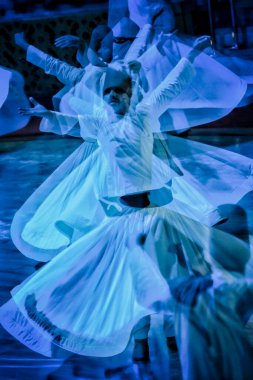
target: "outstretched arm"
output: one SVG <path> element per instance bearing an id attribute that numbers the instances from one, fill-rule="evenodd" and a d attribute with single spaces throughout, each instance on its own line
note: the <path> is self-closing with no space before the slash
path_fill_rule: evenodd
<path id="1" fill-rule="evenodd" d="M 23 31 L 22 33 L 15 33 L 15 40 L 16 44 L 22 48 L 26 52 L 27 56 L 26 57 L 27 61 L 43 69 L 45 73 L 56 76 L 58 80 L 64 84 L 68 84 L 73 85 L 81 80 L 85 72 L 85 70 L 81 68 L 77 68 L 47 54 L 32 45 L 30 45 L 25 39 Z"/>
<path id="2" fill-rule="evenodd" d="M 170 102 L 174 100 L 181 92 L 187 88 L 191 81 L 194 75 L 195 71 L 193 65 L 193 63 L 196 58 L 206 47 L 210 46 L 210 37 L 206 36 L 201 37 L 196 39 L 192 50 L 188 53 L 186 57 L 181 59 L 175 67 L 167 76 L 159 86 L 153 91 L 142 101 L 138 107 L 142 107 L 145 106 L 145 108 L 151 110 L 152 114 L 156 118 L 158 118 L 168 109 Z"/>
<path id="3" fill-rule="evenodd" d="M 19 113 L 22 115 L 34 116 L 44 118 L 49 122 L 54 124 L 55 128 L 54 127 L 54 132 L 58 134 L 66 134 L 72 129 L 78 125 L 78 119 L 76 116 L 68 115 L 64 115 L 58 112 L 53 111 L 48 109 L 36 101 L 34 98 L 30 97 L 29 99 L 33 107 L 23 107 L 19 108 Z M 50 131 L 51 133 L 51 128 Z"/>
<path id="4" fill-rule="evenodd" d="M 84 138 L 89 137 L 96 138 L 97 132 L 97 118 L 93 114 L 89 115 L 69 115 L 63 114 L 59 112 L 49 110 L 31 97 L 29 99 L 31 103 L 34 107 L 23 108 L 19 108 L 19 113 L 22 115 L 35 116 L 43 118 L 41 129 L 44 132 L 51 132 L 62 135 L 69 134 L 75 136 L 81 136 Z M 54 125 L 54 128 L 51 128 L 51 125 Z M 46 128 L 49 126 L 50 124 L 50 128 Z M 81 126 L 81 132 L 80 129 L 80 124 Z M 81 104 L 84 105 L 84 102 Z M 88 111 L 88 104 L 87 109 Z"/>

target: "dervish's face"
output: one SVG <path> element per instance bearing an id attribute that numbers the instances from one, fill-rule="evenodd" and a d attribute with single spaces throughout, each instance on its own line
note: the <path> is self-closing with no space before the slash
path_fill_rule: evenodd
<path id="1" fill-rule="evenodd" d="M 125 90 L 118 87 L 110 87 L 105 90 L 103 96 L 104 100 L 113 112 L 118 115 L 124 115 L 128 112 L 130 104 L 130 97 L 126 91 L 125 93 Z"/>

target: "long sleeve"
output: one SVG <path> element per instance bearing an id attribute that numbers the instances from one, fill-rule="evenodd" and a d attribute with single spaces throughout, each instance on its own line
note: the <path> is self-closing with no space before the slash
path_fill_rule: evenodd
<path id="1" fill-rule="evenodd" d="M 39 129 L 43 132 L 51 132 L 56 134 L 65 135 L 67 134 L 71 136 L 77 137 L 81 137 L 84 139 L 90 138 L 95 139 L 97 138 L 97 133 L 99 126 L 99 117 L 97 117 L 95 113 L 90 113 L 78 115 L 67 115 L 57 112 L 51 112 L 47 118 L 43 118 Z M 83 101 L 81 103 L 82 106 L 86 106 L 87 112 L 89 111 L 89 104 Z"/>
<path id="2" fill-rule="evenodd" d="M 163 59 L 164 59 L 164 57 L 160 52 L 157 47 L 157 45 L 152 45 L 152 46 L 147 49 L 148 50 L 143 51 L 143 53 L 138 60 L 139 60 L 141 64 L 144 71 L 147 72 L 151 70 L 154 70 L 154 68 L 157 64 L 157 63 Z"/>
<path id="3" fill-rule="evenodd" d="M 27 58 L 26 56 L 27 61 L 43 69 L 45 73 L 56 76 L 59 81 L 66 85 L 73 85 L 81 80 L 85 73 L 85 69 L 75 67 L 66 63 L 43 52 L 35 47 L 30 45 L 27 51 Z"/>
<path id="4" fill-rule="evenodd" d="M 139 32 L 130 47 L 125 57 L 125 61 L 129 62 L 129 61 L 138 59 L 142 54 L 146 51 L 151 33 L 152 29 L 152 27 L 150 24 L 146 24 Z"/>
<path id="5" fill-rule="evenodd" d="M 152 113 L 152 117 L 157 119 L 168 109 L 170 102 L 174 100 L 183 90 L 185 90 L 191 81 L 194 75 L 195 71 L 191 63 L 186 58 L 182 58 L 176 66 L 167 76 L 158 87 L 145 97 L 143 101 L 137 106 L 137 111 L 141 112 L 143 109 L 149 110 L 149 113 Z"/>
<path id="6" fill-rule="evenodd" d="M 69 115 L 65 115 L 61 113 L 57 112 L 52 112 L 49 117 L 44 117 L 42 120 L 40 124 L 40 130 L 43 132 L 48 132 L 57 134 L 62 135 L 66 135 L 66 134 L 77 137 L 80 137 L 80 129 L 77 116 Z"/>

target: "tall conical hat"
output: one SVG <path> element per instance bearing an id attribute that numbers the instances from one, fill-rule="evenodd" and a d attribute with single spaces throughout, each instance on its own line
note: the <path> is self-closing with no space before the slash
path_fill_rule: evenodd
<path id="1" fill-rule="evenodd" d="M 136 37 L 137 33 L 139 32 L 139 28 L 137 24 L 129 18 L 128 17 L 124 17 L 112 28 L 113 34 L 113 36 L 118 38 L 122 37 L 123 38 L 132 38 Z"/>

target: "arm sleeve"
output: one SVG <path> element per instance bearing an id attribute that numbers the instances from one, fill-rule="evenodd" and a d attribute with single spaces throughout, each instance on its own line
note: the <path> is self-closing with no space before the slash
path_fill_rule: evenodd
<path id="1" fill-rule="evenodd" d="M 98 116 L 90 115 L 67 115 L 57 112 L 52 112 L 50 117 L 42 119 L 40 126 L 40 130 L 43 132 L 50 132 L 61 135 L 68 135 L 76 137 L 81 137 L 84 139 L 90 138 L 97 139 L 97 133 L 99 122 Z"/>
<path id="2" fill-rule="evenodd" d="M 144 71 L 148 71 L 152 70 L 161 59 L 164 59 L 164 57 L 157 48 L 157 46 L 155 45 L 153 45 L 150 47 L 145 51 L 143 51 L 143 53 L 138 60 L 139 60 L 141 64 Z"/>
<path id="3" fill-rule="evenodd" d="M 138 58 L 146 51 L 150 36 L 152 29 L 152 25 L 148 24 L 146 24 L 139 32 L 130 47 L 125 57 L 125 61 L 130 62 L 128 61 L 135 60 Z"/>
<path id="4" fill-rule="evenodd" d="M 85 69 L 75 67 L 66 63 L 43 52 L 35 47 L 30 45 L 27 51 L 27 58 L 26 56 L 27 61 L 43 69 L 45 73 L 56 76 L 59 81 L 66 85 L 71 85 L 76 83 L 80 81 L 83 76 L 85 72 Z"/>
<path id="5" fill-rule="evenodd" d="M 61 135 L 66 135 L 66 134 L 77 137 L 80 137 L 80 130 L 77 116 L 67 115 L 57 112 L 52 112 L 50 116 L 51 117 L 44 117 L 41 122 L 40 125 L 40 130 L 43 132 L 50 132 Z"/>
<path id="6" fill-rule="evenodd" d="M 148 95 L 145 98 L 137 107 L 140 112 L 142 108 L 149 109 L 153 116 L 158 119 L 169 107 L 171 101 L 172 101 L 184 90 L 185 90 L 190 83 L 194 75 L 195 71 L 191 63 L 186 58 L 182 58 L 172 71 L 166 77 L 157 88 Z"/>

